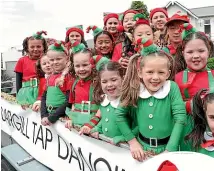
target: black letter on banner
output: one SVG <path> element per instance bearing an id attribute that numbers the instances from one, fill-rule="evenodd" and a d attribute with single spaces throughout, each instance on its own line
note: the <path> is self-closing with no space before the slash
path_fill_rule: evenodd
<path id="1" fill-rule="evenodd" d="M 3 111 L 5 110 L 1 107 L 1 112 L 2 120 L 5 121 L 6 121 L 6 116 L 5 116 Z M 4 116 L 4 117 L 3 118 L 3 116 Z"/>
<path id="2" fill-rule="evenodd" d="M 15 126 L 18 131 L 20 131 L 21 127 L 21 123 L 17 122 L 19 121 L 15 122 L 14 120 L 14 116 L 18 121 L 19 119 L 19 118 L 15 113 L 12 115 L 12 119 Z M 16 126 L 19 125 L 19 127 Z"/>
<path id="3" fill-rule="evenodd" d="M 65 139 L 61 138 L 58 134 L 58 157 L 64 160 L 66 160 L 68 157 L 69 153 L 69 149 L 67 144 L 64 140 Z M 65 144 L 67 148 L 67 153 L 65 157 L 61 156 L 60 151 L 61 151 L 60 148 L 60 139 L 64 141 Z"/>
<path id="4" fill-rule="evenodd" d="M 20 116 L 21 122 L 21 132 L 25 137 L 24 130 L 25 122 L 24 121 L 24 117 L 22 116 Z"/>
<path id="5" fill-rule="evenodd" d="M 53 139 L 52 132 L 47 128 L 46 127 L 46 132 L 45 145 L 45 151 L 47 147 L 47 142 L 51 142 Z M 48 133 L 50 133 L 50 138 L 48 138 Z"/>
<path id="6" fill-rule="evenodd" d="M 83 169 L 84 167 L 84 165 L 83 161 L 85 161 L 85 162 L 90 170 L 90 171 L 94 171 L 91 163 L 91 157 L 92 153 L 90 151 L 89 156 L 89 160 L 90 164 L 89 165 L 83 155 L 80 147 L 78 147 L 78 152 L 80 157 L 82 161 Z"/>
<path id="7" fill-rule="evenodd" d="M 33 142 L 34 144 L 35 131 L 35 126 L 38 124 L 34 122 L 32 122 L 34 126 L 33 131 Z"/>
<path id="8" fill-rule="evenodd" d="M 29 140 L 29 136 L 27 135 L 28 125 L 28 118 L 26 118 L 27 122 L 26 123 L 26 136 Z"/>
<path id="9" fill-rule="evenodd" d="M 11 111 L 8 110 L 7 112 L 8 122 L 10 127 L 12 124 L 13 128 L 14 126 L 12 123 Z"/>
<path id="10" fill-rule="evenodd" d="M 101 162 L 105 163 L 108 168 L 108 171 L 112 171 L 111 168 L 110 163 L 109 165 L 108 161 L 103 158 L 99 158 L 97 159 L 96 159 L 94 163 L 94 167 L 95 171 L 97 171 L 97 170 L 96 166 L 98 162 Z"/>
<path id="11" fill-rule="evenodd" d="M 118 166 L 116 166 L 115 169 L 115 171 L 118 171 Z M 125 171 L 123 168 L 122 171 Z"/>
<path id="12" fill-rule="evenodd" d="M 70 160 L 69 158 L 69 163 L 71 163 L 72 158 L 76 159 L 78 161 L 80 170 L 82 170 L 81 166 L 80 161 L 76 152 L 75 149 L 74 149 L 72 144 L 70 142 L 71 151 Z M 82 160 L 83 170 L 84 171 L 84 164 Z M 74 152 L 76 156 L 73 155 Z"/>
<path id="13" fill-rule="evenodd" d="M 42 125 L 40 125 L 36 139 L 35 144 L 36 144 L 38 139 L 42 141 L 42 147 L 44 150 L 44 145 L 43 134 L 43 130 Z M 39 137 L 39 133 L 41 132 L 41 137 Z"/>

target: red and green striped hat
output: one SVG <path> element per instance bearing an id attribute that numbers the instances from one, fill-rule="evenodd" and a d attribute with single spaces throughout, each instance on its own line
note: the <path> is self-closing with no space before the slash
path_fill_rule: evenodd
<path id="1" fill-rule="evenodd" d="M 193 33 L 197 32 L 196 28 L 195 28 L 189 23 L 185 23 L 181 25 L 180 28 L 182 32 L 182 40 L 184 40 L 189 34 L 193 34 Z"/>
<path id="2" fill-rule="evenodd" d="M 45 31 L 39 31 L 32 35 L 33 38 L 41 40 L 42 39 L 44 39 L 44 36 L 43 38 L 42 34 L 47 35 L 47 32 Z"/>
<path id="3" fill-rule="evenodd" d="M 89 26 L 86 30 L 87 33 L 89 33 L 91 29 L 93 31 L 93 35 L 94 37 L 98 34 L 104 30 L 100 28 L 98 28 L 98 27 L 94 25 L 95 26 Z"/>

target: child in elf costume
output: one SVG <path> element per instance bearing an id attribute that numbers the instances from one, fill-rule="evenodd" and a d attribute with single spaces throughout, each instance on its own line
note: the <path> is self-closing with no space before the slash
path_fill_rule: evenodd
<path id="1" fill-rule="evenodd" d="M 67 49 L 63 46 L 62 42 L 57 42 L 50 46 L 48 50 L 47 55 L 51 62 L 53 62 L 53 66 L 52 66 L 54 73 L 47 78 L 47 86 L 46 90 L 43 94 L 42 96 L 41 107 L 41 111 L 42 125 L 47 126 L 45 125 L 50 125 L 54 123 L 61 117 L 65 116 L 65 110 L 68 105 L 68 101 L 70 90 L 70 81 L 71 77 L 67 74 L 65 78 L 64 82 L 62 86 L 56 86 L 56 79 L 60 77 L 62 73 L 66 66 L 69 59 Z"/>
<path id="2" fill-rule="evenodd" d="M 211 47 L 208 39 L 205 34 L 201 32 L 197 32 L 197 30 L 190 24 L 187 23 L 182 25 L 183 32 L 182 33 L 182 48 L 178 50 L 178 54 L 182 54 L 180 56 L 176 56 L 176 60 L 177 60 L 181 63 L 185 64 L 186 69 L 180 72 L 175 75 L 175 81 L 178 85 L 184 101 L 186 105 L 186 110 L 188 114 L 187 117 L 187 125 L 184 130 L 183 138 L 188 134 L 192 131 L 193 127 L 193 122 L 191 113 L 192 109 L 192 98 L 197 92 L 203 88 L 208 88 L 214 87 L 214 70 L 210 70 L 207 66 L 207 60 L 209 57 Z M 187 151 L 191 150 L 192 145 L 190 140 L 185 143 L 183 139 L 181 146 L 181 150 Z M 175 64 L 178 65 L 178 62 Z"/>
<path id="3" fill-rule="evenodd" d="M 125 81 L 122 86 L 122 93 L 120 101 L 121 103 L 116 111 L 117 117 L 116 121 L 119 128 L 127 141 L 128 141 L 133 158 L 141 161 L 145 159 L 145 155 L 144 151 L 151 151 L 157 154 L 164 152 L 177 151 L 179 147 L 180 138 L 186 121 L 186 110 L 178 87 L 175 82 L 168 80 L 173 66 L 171 60 L 173 58 L 159 48 L 158 46 L 154 45 L 152 41 L 145 38 L 142 41 L 144 49 L 141 52 L 141 57 L 133 56 L 130 61 L 125 78 Z M 137 106 L 136 110 L 137 124 L 139 128 L 139 135 L 136 137 L 127 124 L 127 114 L 132 106 Z"/>
<path id="4" fill-rule="evenodd" d="M 103 61 L 101 60 L 102 56 L 98 55 L 93 57 L 91 51 L 84 46 L 84 44 L 80 44 L 82 43 L 76 41 L 72 45 L 72 62 L 73 64 L 71 68 L 71 74 L 74 78 L 74 79 L 71 84 L 71 88 L 69 100 L 69 103 L 73 105 L 71 109 L 67 108 L 66 113 L 70 120 L 66 121 L 65 126 L 65 127 L 69 129 L 73 127 L 73 125 L 76 126 L 82 126 L 86 123 L 90 122 L 90 121 L 94 116 L 98 110 L 99 106 L 95 104 L 93 97 L 94 87 L 94 78 L 96 75 L 96 71 L 95 64 L 100 65 Z M 109 61 L 109 59 L 105 58 L 106 61 Z"/>
<path id="5" fill-rule="evenodd" d="M 36 101 L 38 94 L 38 89 L 39 81 L 37 77 L 35 69 L 36 63 L 36 62 L 47 50 L 47 45 L 45 40 L 42 34 L 46 34 L 47 33 L 43 31 L 35 33 L 31 36 L 24 39 L 23 44 L 23 49 L 22 53 L 24 56 L 19 59 L 16 65 L 14 72 L 16 72 L 16 86 L 17 94 L 16 99 L 17 97 L 17 102 L 22 105 L 22 107 L 31 105 Z"/>
<path id="6" fill-rule="evenodd" d="M 120 23 L 119 19 L 119 15 L 114 13 L 109 13 L 111 14 L 107 14 L 104 18 L 104 30 L 108 31 L 113 37 L 114 39 L 114 43 L 117 39 L 119 34 L 117 28 L 118 27 Z"/>
<path id="7" fill-rule="evenodd" d="M 193 110 L 192 115 L 194 123 L 194 126 L 192 132 L 186 137 L 189 139 L 193 139 L 193 146 L 196 152 L 198 152 L 207 155 L 214 158 L 214 87 L 213 87 L 209 90 L 203 89 L 196 94 L 193 99 Z"/>
<path id="8" fill-rule="evenodd" d="M 41 99 L 43 94 L 46 89 L 46 78 L 47 78 L 53 73 L 52 64 L 50 61 L 50 60 L 47 55 L 43 55 L 40 59 L 37 60 L 36 65 L 36 72 L 38 79 L 39 77 L 39 81 L 40 85 L 39 83 L 38 94 L 37 100 L 33 105 L 32 110 L 36 112 L 40 111 L 41 103 Z"/>
<path id="9" fill-rule="evenodd" d="M 104 31 L 96 26 L 89 26 L 86 31 L 88 33 L 89 33 L 91 29 L 93 32 L 94 39 L 94 43 L 95 55 L 101 55 L 106 57 L 110 59 L 112 58 L 112 54 L 114 46 L 114 40 L 112 36 L 108 31 Z"/>

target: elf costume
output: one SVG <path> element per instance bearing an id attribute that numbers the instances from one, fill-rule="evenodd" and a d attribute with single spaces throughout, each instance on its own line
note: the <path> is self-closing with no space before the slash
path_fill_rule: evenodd
<path id="1" fill-rule="evenodd" d="M 67 74 L 65 77 L 64 82 L 62 86 L 56 86 L 56 79 L 61 77 L 62 76 L 62 72 L 60 73 L 55 73 L 48 77 L 47 80 L 47 87 L 45 92 L 43 93 L 41 105 L 41 118 L 48 117 L 48 119 L 51 123 L 55 123 L 59 118 L 65 115 L 65 111 L 68 101 L 70 89 L 70 79 L 71 77 Z M 49 49 L 50 50 L 57 52 L 64 52 L 67 56 L 67 52 L 65 48 L 62 44 L 62 42 L 56 42 L 56 43 L 50 46 Z"/>
<path id="2" fill-rule="evenodd" d="M 186 120 L 186 115 L 185 106 L 182 99 L 179 89 L 175 82 L 167 80 L 164 84 L 165 85 L 152 95 L 151 95 L 145 86 L 141 82 L 140 86 L 139 97 L 137 103 L 136 114 L 137 120 L 137 124 L 139 128 L 139 135 L 136 137 L 142 146 L 144 151 L 152 151 L 153 153 L 158 154 L 166 150 L 169 151 L 178 151 L 181 136 Z M 126 120 L 128 112 L 132 106 L 122 107 L 118 107 L 116 112 L 117 116 L 117 125 L 127 141 L 132 140 L 135 136 L 127 124 Z M 148 43 L 148 39 L 144 39 L 143 42 L 145 42 L 143 50 L 141 52 L 141 56 L 147 56 L 148 54 L 158 52 L 160 49 L 156 45 Z"/>
<path id="3" fill-rule="evenodd" d="M 204 135 L 204 141 L 201 145 L 199 149 L 196 151 L 199 153 L 201 153 L 209 156 L 214 158 L 214 134 L 211 132 L 205 132 Z"/>
<path id="4" fill-rule="evenodd" d="M 175 77 L 175 81 L 178 85 L 184 101 L 185 101 L 186 108 L 187 114 L 188 112 L 187 119 L 187 125 L 184 130 L 184 133 L 183 138 L 190 133 L 193 127 L 193 121 L 191 116 L 192 106 L 192 99 L 195 94 L 200 90 L 204 88 L 208 89 L 214 87 L 214 70 L 211 70 L 205 66 L 204 70 L 202 71 L 190 71 L 187 65 L 187 69 L 178 73 Z M 189 34 L 193 34 L 197 32 L 195 28 L 193 28 L 191 24 L 186 23 L 181 27 L 185 30 L 182 33 L 182 39 L 185 40 L 185 39 Z M 181 146 L 181 150 L 186 151 L 190 151 L 192 146 L 190 141 L 186 142 L 182 141 Z"/>
<path id="5" fill-rule="evenodd" d="M 14 72 L 16 72 L 16 76 L 21 78 L 19 79 L 21 80 L 17 79 L 16 85 L 21 85 L 20 87 L 22 88 L 17 88 L 17 94 L 16 98 L 18 103 L 22 105 L 29 105 L 33 104 L 36 100 L 38 95 L 38 89 L 39 81 L 37 77 L 35 68 L 37 59 L 31 59 L 31 57 L 29 56 L 22 56 L 18 61 L 15 68 Z M 30 37 L 28 39 L 32 38 L 38 40 L 42 40 L 45 38 L 41 35 L 44 34 L 46 35 L 46 32 L 42 31 L 34 34 Z M 21 82 L 18 82 L 22 80 L 22 84 Z"/>

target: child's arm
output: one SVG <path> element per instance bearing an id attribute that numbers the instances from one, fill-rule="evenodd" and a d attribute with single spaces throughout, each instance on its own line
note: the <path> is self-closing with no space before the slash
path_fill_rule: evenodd
<path id="1" fill-rule="evenodd" d="M 168 151 L 177 151 L 179 146 L 179 144 L 182 134 L 184 126 L 186 123 L 186 111 L 185 106 L 182 99 L 181 94 L 177 85 L 175 82 L 171 82 L 171 86 L 172 92 L 170 92 L 171 100 L 171 107 L 172 111 L 173 119 L 175 123 L 169 140 L 167 144 L 166 149 Z"/>
<path id="2" fill-rule="evenodd" d="M 23 74 L 19 72 L 16 72 L 16 90 L 17 94 L 22 87 L 22 80 Z"/>
<path id="3" fill-rule="evenodd" d="M 47 112 L 46 101 L 47 91 L 45 91 L 42 96 L 41 101 L 41 119 L 45 118 L 43 117 L 48 117 L 49 115 L 48 110 Z"/>

